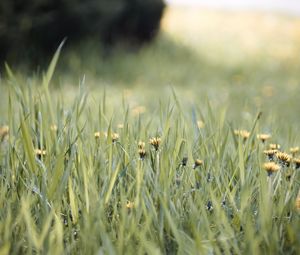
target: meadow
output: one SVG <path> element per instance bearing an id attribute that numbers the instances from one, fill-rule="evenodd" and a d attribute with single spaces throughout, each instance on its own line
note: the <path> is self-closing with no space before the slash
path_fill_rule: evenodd
<path id="1" fill-rule="evenodd" d="M 166 11 L 160 35 L 154 42 L 137 49 L 129 45 L 120 45 L 112 52 L 93 41 L 72 47 L 68 43 L 57 51 L 46 69 L 28 69 L 27 65 L 15 67 L 8 64 L 1 72 L 0 91 L 0 254 L 239 254 L 300 254 L 300 178 L 299 127 L 300 89 L 300 18 L 274 14 L 243 12 L 231 12 L 185 8 L 171 8 Z"/>

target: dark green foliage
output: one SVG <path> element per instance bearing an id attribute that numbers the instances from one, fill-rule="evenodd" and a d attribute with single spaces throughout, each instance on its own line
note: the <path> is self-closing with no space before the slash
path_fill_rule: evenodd
<path id="1" fill-rule="evenodd" d="M 54 50 L 62 40 L 67 36 L 69 44 L 80 41 L 87 37 L 94 37 L 107 44 L 112 44 L 121 40 L 133 41 L 138 43 L 150 40 L 155 35 L 158 30 L 164 7 L 164 0 L 87 0 L 83 1 L 79 0 L 0 0 L 0 43 L 1 51 L 0 60 L 3 61 L 9 55 L 14 57 L 21 53 L 33 57 L 38 53 L 48 53 L 52 54 Z"/>

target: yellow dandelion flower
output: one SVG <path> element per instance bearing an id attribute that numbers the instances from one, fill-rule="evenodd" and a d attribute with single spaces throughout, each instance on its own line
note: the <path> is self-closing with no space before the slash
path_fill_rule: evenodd
<path id="1" fill-rule="evenodd" d="M 297 146 L 298 147 L 294 147 L 290 148 L 290 151 L 294 157 L 299 151 L 299 147 Z"/>
<path id="2" fill-rule="evenodd" d="M 272 175 L 271 174 L 280 170 L 280 166 L 277 164 L 273 162 L 266 162 L 268 163 L 264 163 L 263 167 L 268 173 L 268 175 Z"/>
<path id="3" fill-rule="evenodd" d="M 149 143 L 154 147 L 157 152 L 158 150 L 161 142 L 161 138 L 157 137 L 152 137 L 154 138 L 150 138 Z"/>
<path id="4" fill-rule="evenodd" d="M 276 154 L 275 154 L 278 160 L 282 163 L 286 165 L 289 165 L 292 158 L 291 155 L 288 154 L 284 152 L 278 152 L 280 151 L 276 152 Z"/>
<path id="5" fill-rule="evenodd" d="M 9 132 L 9 128 L 6 124 L 5 126 L 0 127 L 0 140 L 2 141 L 8 136 Z"/>
<path id="6" fill-rule="evenodd" d="M 127 200 L 126 207 L 128 209 L 133 209 L 134 207 L 134 202 L 128 201 Z"/>
<path id="7" fill-rule="evenodd" d="M 58 129 L 57 125 L 53 124 L 50 126 L 50 130 L 54 132 L 56 132 Z"/>
<path id="8" fill-rule="evenodd" d="M 199 166 L 203 165 L 203 160 L 197 159 L 196 159 L 193 166 L 193 169 L 195 169 Z"/>
<path id="9" fill-rule="evenodd" d="M 202 120 L 198 120 L 197 123 L 198 128 L 204 128 L 205 124 Z"/>
<path id="10" fill-rule="evenodd" d="M 234 134 L 238 136 L 239 136 L 245 140 L 248 138 L 249 138 L 250 134 L 250 132 L 246 130 L 234 130 Z"/>
<path id="11" fill-rule="evenodd" d="M 273 160 L 275 155 L 278 151 L 279 150 L 272 149 L 268 149 L 270 150 L 265 150 L 263 151 L 266 156 L 268 156 L 269 160 Z"/>
<path id="12" fill-rule="evenodd" d="M 117 133 L 112 133 L 111 136 L 112 142 L 115 143 L 119 138 L 119 134 Z"/>
<path id="13" fill-rule="evenodd" d="M 101 137 L 101 132 L 95 132 L 94 135 L 95 138 L 97 139 Z"/>
<path id="14" fill-rule="evenodd" d="M 269 149 L 275 150 L 279 150 L 281 146 L 278 144 L 269 144 Z"/>
<path id="15" fill-rule="evenodd" d="M 103 138 L 107 138 L 108 134 L 107 136 L 107 132 L 103 132 L 97 131 L 98 132 L 94 132 L 94 137 L 97 139 Z"/>
<path id="16" fill-rule="evenodd" d="M 37 156 L 45 156 L 46 154 L 46 150 L 40 149 L 35 149 L 34 151 Z"/>
<path id="17" fill-rule="evenodd" d="M 269 134 L 259 134 L 258 133 L 257 138 L 263 142 L 263 143 L 267 140 L 271 138 L 271 135 Z"/>
<path id="18" fill-rule="evenodd" d="M 140 149 L 144 149 L 145 147 L 145 142 L 141 141 L 139 141 L 138 144 L 138 148 Z"/>

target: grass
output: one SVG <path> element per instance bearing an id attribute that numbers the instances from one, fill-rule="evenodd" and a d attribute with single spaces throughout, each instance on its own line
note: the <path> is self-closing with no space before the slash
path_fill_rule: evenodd
<path id="1" fill-rule="evenodd" d="M 9 128 L 1 128 L 0 175 L 0 254 L 130 254 L 134 253 L 143 254 L 296 254 L 300 252 L 299 215 L 295 203 L 299 187 L 299 170 L 293 159 L 283 160 L 279 153 L 274 154 L 275 167 L 266 167 L 275 171 L 271 174 L 266 171 L 264 163 L 270 160 L 264 153 L 271 143 L 279 143 L 282 151 L 289 153 L 289 148 L 299 145 L 299 64 L 295 57 L 299 53 L 298 18 L 248 13 L 238 14 L 205 10 L 200 15 L 189 9 L 167 11 L 163 25 L 163 32 L 155 42 L 133 53 L 121 47 L 109 56 L 103 56 L 103 50 L 94 44 L 76 49 L 77 54 L 71 49 L 62 55 L 54 73 L 59 50 L 45 73 L 7 70 L 7 74 L 1 81 L 1 125 Z M 176 23 L 172 15 L 193 18 L 191 22 L 200 26 Z M 268 133 L 273 136 L 264 143 L 256 138 L 259 133 Z M 218 28 L 224 25 L 219 34 L 209 32 Z M 258 28 L 255 34 L 249 33 L 249 27 Z M 237 129 L 245 129 L 250 132 L 236 132 Z M 280 43 L 276 39 L 280 33 Z"/>

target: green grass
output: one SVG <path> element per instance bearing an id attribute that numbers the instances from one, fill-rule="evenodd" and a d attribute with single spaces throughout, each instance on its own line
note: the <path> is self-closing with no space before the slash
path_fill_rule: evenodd
<path id="1" fill-rule="evenodd" d="M 175 254 L 298 254 L 300 250 L 300 235 L 299 213 L 294 206 L 300 184 L 299 171 L 293 162 L 288 166 L 282 165 L 279 171 L 269 176 L 263 168 L 263 163 L 269 161 L 263 152 L 272 143 L 280 143 L 282 151 L 289 152 L 289 148 L 299 145 L 299 64 L 293 57 L 298 53 L 299 47 L 293 35 L 285 39 L 286 47 L 290 49 L 284 58 L 268 54 L 266 46 L 260 48 L 262 42 L 270 43 L 270 38 L 257 37 L 257 50 L 248 51 L 240 45 L 238 37 L 234 46 L 226 46 L 227 34 L 223 34 L 218 44 L 212 36 L 202 40 L 190 32 L 174 34 L 170 23 L 153 45 L 146 45 L 138 51 L 131 52 L 121 47 L 109 56 L 103 56 L 103 50 L 93 43 L 80 49 L 63 51 L 55 72 L 57 53 L 45 74 L 14 71 L 8 68 L 6 76 L 1 81 L 0 124 L 10 126 L 8 135 L 1 132 L 0 163 L 0 254 Z M 233 134 L 235 129 L 248 129 L 251 135 L 246 140 Z M 138 141 L 145 141 L 146 157 L 141 161 L 138 151 Z M 270 133 L 273 137 L 264 144 L 256 138 L 258 133 Z M 275 20 L 293 25 L 298 23 L 297 19 L 275 16 Z M 161 137 L 158 151 L 148 141 L 153 137 Z M 195 159 L 202 159 L 204 164 L 193 169 Z M 36 148 L 45 150 L 45 155 L 37 155 Z M 112 138 L 115 132 L 120 136 L 115 142 Z M 225 50 L 235 46 L 237 51 Z M 95 137 L 95 132 L 100 132 L 100 137 Z"/>

